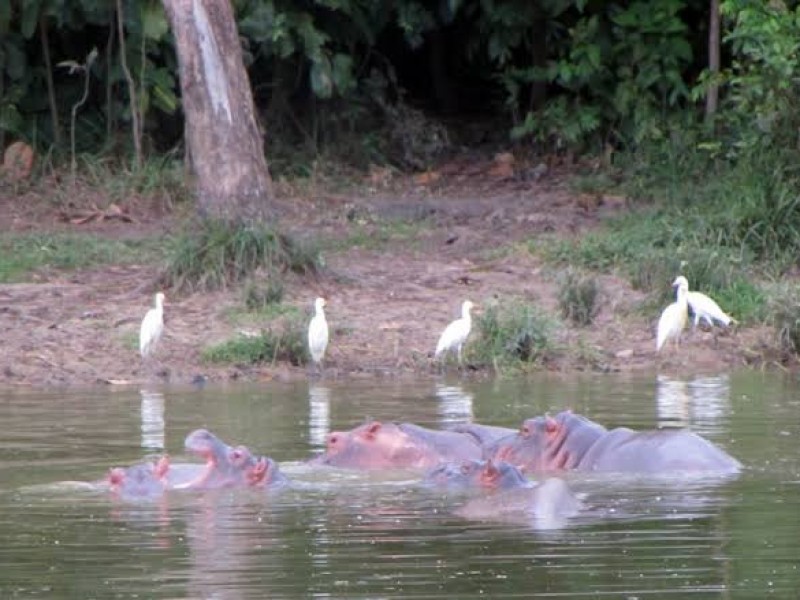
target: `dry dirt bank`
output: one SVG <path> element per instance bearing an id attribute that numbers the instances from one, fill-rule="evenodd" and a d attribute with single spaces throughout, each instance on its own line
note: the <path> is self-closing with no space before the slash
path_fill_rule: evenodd
<path id="1" fill-rule="evenodd" d="M 464 167 L 449 174 L 443 169 L 435 177 L 386 181 L 379 176 L 366 181 L 360 198 L 335 194 L 285 195 L 286 223 L 297 234 L 332 239 L 361 238 L 361 244 L 326 254 L 327 272 L 317 279 L 289 279 L 285 300 L 310 312 L 314 296 L 323 295 L 329 299 L 327 314 L 333 332 L 326 377 L 432 374 L 429 356 L 443 327 L 457 315 L 461 301 L 467 297 L 481 305 L 502 298 L 518 297 L 557 314 L 557 274 L 524 251 L 497 252 L 498 248 L 547 232 L 572 237 L 594 226 L 607 215 L 626 208 L 620 199 L 575 196 L 552 174 L 539 179 L 493 174 L 478 167 Z M 202 348 L 235 335 L 237 328 L 225 315 L 242 300 L 239 290 L 168 297 L 166 334 L 159 349 L 160 364 L 142 366 L 135 345 L 139 324 L 153 297 L 141 285 L 155 276 L 155 267 L 132 265 L 61 274 L 37 274 L 37 283 L 0 285 L 0 385 L 50 385 L 153 380 L 188 381 L 201 375 L 214 380 L 235 378 L 258 379 L 307 377 L 307 370 L 280 364 L 251 367 L 209 365 L 200 359 Z M 554 370 L 613 370 L 721 371 L 757 362 L 769 331 L 743 328 L 716 337 L 704 331 L 685 337 L 684 352 L 657 356 L 654 350 L 654 327 L 658 314 L 646 319 L 632 309 L 642 298 L 621 279 L 602 275 L 603 307 L 591 328 L 563 327 L 558 340 L 567 350 L 545 367 Z M 122 208 L 134 221 L 112 218 L 65 224 L 63 216 L 21 200 L 0 190 L 4 229 L 93 231 L 98 235 L 145 235 L 168 230 L 177 218 L 167 207 L 132 203 Z M 382 234 L 379 224 L 425 220 L 393 241 L 375 241 Z"/>

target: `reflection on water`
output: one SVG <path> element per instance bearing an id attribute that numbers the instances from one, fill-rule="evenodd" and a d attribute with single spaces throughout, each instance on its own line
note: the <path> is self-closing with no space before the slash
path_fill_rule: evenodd
<path id="1" fill-rule="evenodd" d="M 165 447 L 165 416 L 164 395 L 159 392 L 142 389 L 139 391 L 141 398 L 141 448 L 156 450 L 163 450 Z"/>
<path id="2" fill-rule="evenodd" d="M 660 374 L 657 378 L 656 401 L 659 427 L 691 427 L 693 431 L 701 435 L 712 435 L 719 432 L 731 410 L 729 377 L 725 375 L 697 377 L 689 380 L 675 379 Z"/>
<path id="3" fill-rule="evenodd" d="M 313 450 L 325 450 L 327 437 L 330 431 L 330 398 L 331 392 L 329 388 L 318 383 L 313 383 L 309 385 L 308 393 L 309 397 L 309 416 L 308 420 L 309 432 L 309 442 Z"/>
<path id="4" fill-rule="evenodd" d="M 750 375 L 731 377 L 635 379 L 607 376 L 586 379 L 467 382 L 450 386 L 435 382 L 320 383 L 174 390 L 35 393 L 0 392 L 0 540 L 0 597 L 251 598 L 286 597 L 366 598 L 589 597 L 793 598 L 800 587 L 800 492 L 799 422 L 796 385 Z M 479 504 L 490 508 L 479 516 L 463 511 L 456 497 L 420 487 L 418 472 L 363 473 L 311 467 L 303 461 L 322 447 L 329 430 L 348 428 L 368 417 L 443 427 L 470 420 L 505 426 L 544 410 L 531 406 L 559 407 L 583 389 L 592 419 L 611 427 L 621 421 L 637 429 L 683 425 L 710 436 L 747 467 L 738 479 L 661 481 L 584 476 L 567 476 L 568 484 L 584 499 L 584 509 L 557 531 L 540 531 L 525 521 L 497 522 L 490 497 Z M 184 462 L 182 443 L 187 431 L 204 426 L 232 444 L 245 443 L 259 453 L 277 456 L 293 485 L 279 492 L 217 490 L 213 493 L 177 491 L 151 502 L 125 503 L 79 487 L 52 486 L 61 480 L 98 480 L 110 466 L 137 463 L 154 451 L 167 452 Z M 488 413 L 499 418 L 480 421 Z"/>
<path id="5" fill-rule="evenodd" d="M 439 401 L 438 406 L 438 411 L 442 428 L 446 428 L 451 425 L 470 422 L 473 420 L 473 396 L 459 386 L 436 383 L 435 393 Z"/>

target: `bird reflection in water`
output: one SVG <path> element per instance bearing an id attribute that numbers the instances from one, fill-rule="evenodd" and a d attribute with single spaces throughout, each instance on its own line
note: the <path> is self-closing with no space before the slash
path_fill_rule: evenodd
<path id="1" fill-rule="evenodd" d="M 327 438 L 330 431 L 330 389 L 326 386 L 311 384 L 309 388 L 309 442 L 313 450 L 324 450 L 326 446 Z"/>
<path id="2" fill-rule="evenodd" d="M 435 393 L 439 401 L 438 410 L 442 426 L 445 427 L 462 423 L 467 423 L 472 421 L 474 416 L 473 411 L 473 396 L 469 393 L 465 391 L 459 386 L 454 386 L 437 383 Z"/>
<path id="3" fill-rule="evenodd" d="M 701 435 L 713 435 L 723 428 L 725 419 L 730 412 L 730 383 L 727 375 L 697 377 L 687 381 L 659 375 L 657 379 L 656 399 L 659 427 L 691 427 L 693 431 Z"/>
<path id="4" fill-rule="evenodd" d="M 163 393 L 142 389 L 140 390 L 141 402 L 141 444 L 142 448 L 153 450 L 163 450 L 165 447 L 165 407 Z"/>

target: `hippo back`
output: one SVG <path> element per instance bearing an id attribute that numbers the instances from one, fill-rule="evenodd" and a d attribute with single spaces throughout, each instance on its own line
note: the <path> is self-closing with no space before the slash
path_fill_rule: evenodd
<path id="1" fill-rule="evenodd" d="M 580 470 L 600 472 L 626 472 L 650 474 L 662 474 L 678 472 L 712 472 L 724 474 L 732 474 L 740 471 L 742 465 L 735 459 L 709 441 L 690 431 L 677 429 L 669 429 L 641 432 L 636 432 L 626 428 L 617 428 L 610 431 L 590 449 L 578 465 Z"/>

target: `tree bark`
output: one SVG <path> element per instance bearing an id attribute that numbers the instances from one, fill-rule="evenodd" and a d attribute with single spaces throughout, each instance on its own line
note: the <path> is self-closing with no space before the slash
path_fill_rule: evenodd
<path id="1" fill-rule="evenodd" d="M 188 155 L 190 159 L 198 210 L 201 217 L 241 223 L 266 222 L 272 217 L 273 192 L 254 107 L 250 83 L 243 62 L 239 39 L 230 0 L 162 0 L 175 37 L 178 56 Z"/>
<path id="2" fill-rule="evenodd" d="M 707 120 L 711 119 L 717 110 L 718 102 L 719 86 L 717 82 L 720 66 L 720 13 L 719 0 L 710 0 L 709 34 L 708 41 L 709 65 L 709 71 L 711 79 L 711 83 L 707 91 L 705 116 Z"/>

